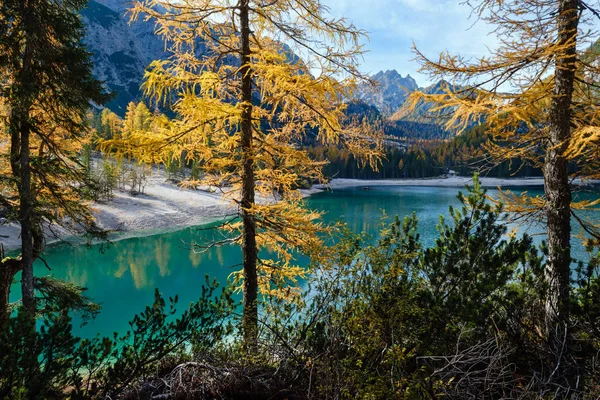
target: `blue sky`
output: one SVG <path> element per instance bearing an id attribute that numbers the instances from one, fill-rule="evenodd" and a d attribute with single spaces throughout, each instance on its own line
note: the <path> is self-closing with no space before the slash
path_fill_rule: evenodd
<path id="1" fill-rule="evenodd" d="M 425 55 L 435 57 L 442 51 L 446 50 L 466 56 L 480 56 L 488 53 L 486 46 L 495 47 L 495 38 L 488 34 L 491 28 L 481 21 L 476 23 L 474 18 L 469 18 L 471 9 L 459 0 L 322 0 L 322 3 L 328 6 L 332 15 L 339 17 L 345 17 L 359 28 L 366 30 L 369 34 L 370 40 L 366 45 L 367 50 L 362 67 L 363 72 L 374 74 L 380 70 L 395 69 L 404 76 L 409 73 L 421 87 L 432 83 L 426 75 L 418 73 L 419 64 L 411 60 L 414 56 L 411 51 L 413 41 Z"/>

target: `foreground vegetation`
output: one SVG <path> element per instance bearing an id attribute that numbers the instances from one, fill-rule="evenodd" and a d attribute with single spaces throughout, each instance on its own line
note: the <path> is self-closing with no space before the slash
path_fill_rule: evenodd
<path id="1" fill-rule="evenodd" d="M 208 184 L 225 190 L 237 207 L 222 241 L 198 246 L 205 249 L 220 244 L 238 244 L 244 253 L 237 281 L 244 294 L 241 308 L 234 304 L 229 287 L 217 294 L 215 284 L 208 281 L 197 302 L 181 315 L 157 293 L 154 303 L 132 321 L 129 334 L 83 341 L 72 336 L 71 312 L 91 317 L 99 310 L 77 286 L 34 275 L 33 262 L 42 258 L 45 240 L 55 227 L 103 238 L 89 207 L 91 199 L 107 199 L 126 174 L 116 163 L 104 162 L 101 174 L 92 161 L 88 112 L 91 103 L 99 105 L 109 99 L 101 83 L 92 77 L 90 57 L 81 43 L 83 28 L 79 14 L 84 0 L 7 0 L 0 3 L 0 207 L 7 220 L 21 226 L 21 254 L 0 259 L 0 397 L 12 398 L 382 398 L 598 398 L 599 257 L 572 268 L 570 219 L 575 218 L 590 237 L 589 251 L 600 243 L 600 229 L 580 214 L 599 202 L 571 201 L 571 173 L 590 178 L 598 177 L 598 156 L 597 53 L 579 54 L 577 44 L 587 37 L 580 29 L 599 14 L 582 0 L 517 0 L 468 2 L 477 16 L 496 26 L 501 45 L 492 55 L 472 62 L 446 53 L 433 60 L 415 50 L 426 72 L 454 81 L 444 92 L 411 94 L 412 107 L 435 102 L 432 111 L 451 112 L 446 127 L 462 130 L 485 122 L 485 133 L 493 139 L 484 156 L 497 166 L 523 159 L 544 173 L 545 196 L 511 198 L 511 211 L 546 224 L 548 244 L 535 249 L 529 237 L 509 234 L 501 221 L 502 207 L 489 205 L 478 183 L 439 226 L 440 237 L 432 248 L 421 247 L 415 216 L 385 226 L 376 244 L 347 232 L 332 249 L 326 246 L 323 234 L 335 231 L 320 221 L 320 213 L 305 209 L 295 187 L 324 177 L 322 167 L 336 150 L 348 150 L 338 158 L 347 164 L 350 154 L 362 163 L 349 166 L 352 173 L 365 164 L 378 165 L 384 137 L 363 121 L 347 120 L 348 101 L 365 78 L 357 69 L 364 33 L 341 19 L 329 18 L 319 0 L 230 1 L 192 0 L 183 3 L 158 0 L 136 2 L 131 15 L 154 19 L 171 57 L 153 61 L 146 75 L 146 94 L 176 117 L 151 112 L 143 105 L 130 105 L 124 122 L 103 111 L 97 129 L 104 152 L 176 168 L 191 167 L 189 185 Z M 410 158 L 398 160 L 391 173 L 428 174 L 425 146 L 413 146 Z M 11 282 L 21 272 L 21 304 L 9 304 Z M 130 170 L 129 188 L 143 192 L 144 170 Z M 309 269 L 295 265 L 298 252 L 313 256 Z M 307 150 L 310 138 L 329 147 L 330 153 Z M 270 249 L 277 257 L 261 260 L 258 249 Z M 298 278 L 306 279 L 307 290 L 301 295 Z M 275 199 L 271 202 L 256 201 L 258 195 Z"/>
<path id="2" fill-rule="evenodd" d="M 507 234 L 502 205 L 490 203 L 477 180 L 465 195 L 459 194 L 462 207 L 450 208 L 447 217 L 440 217 L 439 235 L 433 247 L 423 248 L 417 232 L 418 222 L 415 215 L 383 225 L 378 240 L 341 231 L 337 244 L 313 262 L 314 272 L 307 281 L 305 293 L 295 303 L 264 297 L 265 311 L 261 313 L 257 347 L 248 353 L 238 328 L 239 309 L 227 287 L 219 292 L 214 282 L 207 281 L 198 302 L 176 317 L 174 299 L 167 303 L 157 291 L 155 302 L 131 322 L 131 330 L 123 336 L 82 340 L 72 336 L 69 310 L 92 314 L 98 310 L 81 295 L 78 288 L 44 282 L 54 294 L 40 298 L 43 326 L 32 339 L 23 327 L 22 314 L 12 316 L 0 342 L 0 398 L 214 399 L 219 398 L 328 399 L 370 398 L 375 399 L 498 399 L 503 398 L 552 399 L 565 382 L 555 380 L 551 342 L 544 333 L 544 315 L 540 307 L 548 289 L 544 279 L 545 247 L 535 248 L 530 237 Z M 599 259 L 595 257 L 580 265 L 573 273 L 570 313 L 575 343 L 572 362 L 576 365 L 581 385 L 571 393 L 572 398 L 596 398 L 600 393 L 600 362 L 596 356 L 600 348 L 600 312 L 596 300 L 600 296 Z M 32 342 L 39 362 L 35 369 L 27 363 L 28 347 Z M 26 389 L 25 382 L 36 382 Z"/>

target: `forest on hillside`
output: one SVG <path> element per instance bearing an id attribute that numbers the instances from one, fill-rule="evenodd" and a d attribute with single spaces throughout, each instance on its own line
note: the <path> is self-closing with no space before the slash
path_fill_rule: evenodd
<path id="1" fill-rule="evenodd" d="M 329 178 L 376 179 L 425 178 L 447 175 L 451 171 L 458 176 L 471 176 L 476 172 L 484 176 L 503 178 L 541 176 L 541 170 L 525 160 L 517 158 L 497 163 L 487 157 L 485 145 L 491 138 L 486 132 L 485 125 L 476 126 L 464 133 L 449 137 L 445 131 L 441 136 L 428 139 L 429 135 L 423 132 L 423 124 L 416 123 L 409 129 L 400 131 L 384 128 L 384 132 L 388 132 L 391 143 L 382 147 L 382 157 L 375 166 L 363 166 L 360 159 L 354 156 L 352 151 L 342 146 L 336 145 L 325 146 L 317 143 L 309 135 L 301 140 L 312 160 L 326 162 L 323 168 L 324 175 Z M 151 129 L 150 122 L 153 114 L 143 102 L 129 104 L 124 119 L 108 109 L 92 114 L 91 125 L 95 132 L 95 141 L 106 140 L 127 135 L 132 128 L 143 132 Z M 174 165 L 168 164 L 173 173 L 193 168 L 193 162 L 188 161 Z M 377 124 L 373 124 L 373 130 L 377 130 Z"/>
<path id="2" fill-rule="evenodd" d="M 436 177 L 451 174 L 470 177 L 476 172 L 483 176 L 503 178 L 542 176 L 541 169 L 534 163 L 517 157 L 513 159 L 496 162 L 488 157 L 485 147 L 491 137 L 486 131 L 485 124 L 470 129 L 466 132 L 447 139 L 430 139 L 420 138 L 414 133 L 410 136 L 402 137 L 401 145 L 388 146 L 383 149 L 384 156 L 377 168 L 361 165 L 359 160 L 355 159 L 349 150 L 333 146 L 326 147 L 315 145 L 309 146 L 309 153 L 314 159 L 327 162 L 323 170 L 325 175 L 332 178 L 369 179 L 388 179 Z"/>

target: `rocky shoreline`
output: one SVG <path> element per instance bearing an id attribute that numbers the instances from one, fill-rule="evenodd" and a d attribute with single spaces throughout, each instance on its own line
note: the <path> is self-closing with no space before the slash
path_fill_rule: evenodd
<path id="1" fill-rule="evenodd" d="M 219 193 L 203 190 L 182 189 L 173 183 L 166 182 L 163 175 L 156 173 L 149 178 L 143 194 L 134 195 L 124 192 L 115 192 L 113 199 L 109 202 L 92 204 L 92 208 L 100 226 L 110 231 L 119 232 L 117 239 L 179 229 L 184 227 L 201 225 L 219 220 L 235 213 L 237 208 L 229 199 L 225 198 Z M 312 188 L 299 190 L 303 198 L 325 190 L 332 190 L 356 187 L 385 186 L 432 186 L 460 188 L 472 183 L 472 178 L 452 176 L 448 177 L 417 179 L 387 180 L 334 179 L 325 185 L 316 185 Z M 518 178 L 504 179 L 482 177 L 481 181 L 484 187 L 506 187 L 543 186 L 543 178 Z M 5 224 L 0 226 L 0 243 L 8 250 L 17 249 L 20 245 L 20 227 L 16 224 Z M 60 240 L 56 238 L 48 242 Z"/>

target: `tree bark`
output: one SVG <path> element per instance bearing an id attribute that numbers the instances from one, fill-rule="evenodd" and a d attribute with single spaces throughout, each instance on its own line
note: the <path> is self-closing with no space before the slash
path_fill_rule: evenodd
<path id="1" fill-rule="evenodd" d="M 245 345 L 252 348 L 257 341 L 258 321 L 258 308 L 257 304 L 258 290 L 257 265 L 258 261 L 258 252 L 256 240 L 256 222 L 252 213 L 252 208 L 255 203 L 255 185 L 252 117 L 252 81 L 250 64 L 251 60 L 249 15 L 249 0 L 240 0 L 239 7 L 241 34 L 241 92 L 242 98 L 241 133 L 242 166 L 241 177 L 242 182 L 241 203 L 241 210 L 243 230 L 243 239 L 242 246 L 243 256 L 244 290 L 243 331 Z"/>
<path id="2" fill-rule="evenodd" d="M 24 308 L 30 313 L 34 313 L 35 309 L 34 278 L 33 269 L 34 255 L 33 222 L 32 217 L 34 204 L 31 183 L 30 152 L 30 133 L 28 124 L 23 124 L 21 128 L 20 177 L 20 199 L 19 220 L 21 227 L 22 251 L 21 249 L 22 265 L 22 275 L 21 284 Z"/>
<path id="3" fill-rule="evenodd" d="M 549 110 L 548 139 L 544 166 L 543 170 L 544 174 L 548 241 L 548 255 L 545 273 L 547 288 L 545 311 L 545 323 L 551 350 L 554 354 L 560 376 L 556 376 L 566 388 L 562 396 L 567 397 L 570 390 L 576 390 L 572 374 L 570 370 L 569 325 L 570 275 L 571 254 L 570 249 L 570 214 L 571 194 L 568 177 L 568 162 L 564 155 L 570 137 L 571 127 L 571 108 L 575 76 L 576 60 L 576 44 L 578 24 L 578 0 L 558 0 L 558 43 L 564 46 L 562 52 L 556 55 L 553 99 Z"/>
<path id="4" fill-rule="evenodd" d="M 35 2 L 31 0 L 24 0 L 19 3 L 22 20 L 20 29 L 23 35 L 23 40 L 15 43 L 14 54 L 22 54 L 22 57 L 14 57 L 15 78 L 11 83 L 11 95 L 13 99 L 9 124 L 9 132 L 11 137 L 10 162 L 13 176 L 16 180 L 19 202 L 17 219 L 21 227 L 21 253 L 20 258 L 22 299 L 29 328 L 29 332 L 24 332 L 24 338 L 29 354 L 23 361 L 23 368 L 33 371 L 39 367 L 37 357 L 35 353 L 36 327 L 36 305 L 34 287 L 33 263 L 39 252 L 43 239 L 39 225 L 35 217 L 35 195 L 32 184 L 32 174 L 30 162 L 31 150 L 30 141 L 32 133 L 30 121 L 30 113 L 35 98 L 39 92 L 40 86 L 35 73 L 35 56 L 34 52 L 36 32 L 41 28 L 36 23 L 34 17 Z M 10 270 L 4 270 L 2 276 L 3 300 L 2 298 L 4 318 L 8 318 L 8 296 L 12 279 Z M 25 383 L 30 397 L 37 397 L 37 382 L 31 381 Z"/>
<path id="5" fill-rule="evenodd" d="M 24 1 L 20 2 L 24 36 L 22 64 L 18 66 L 19 70 L 13 83 L 15 90 L 16 103 L 13 107 L 9 126 L 11 137 L 11 169 L 18 183 L 19 203 L 18 219 L 21 227 L 21 241 L 22 277 L 21 282 L 23 305 L 28 312 L 33 313 L 35 306 L 33 265 L 34 259 L 34 223 L 33 219 L 34 197 L 32 189 L 30 158 L 30 139 L 31 131 L 29 121 L 29 116 L 33 95 L 37 89 L 35 88 L 36 80 L 33 75 L 33 66 L 34 58 L 31 38 L 35 29 L 39 29 L 32 20 L 32 8 L 36 6 L 30 1 Z M 16 49 L 17 55 L 20 49 Z"/>
<path id="6" fill-rule="evenodd" d="M 14 258 L 5 258 L 4 252 L 4 248 L 0 246 L 0 257 L 2 260 L 0 263 L 0 330 L 7 321 L 10 315 L 9 305 L 10 303 L 9 298 L 11 285 L 15 276 L 21 269 L 22 265 L 20 257 Z"/>

